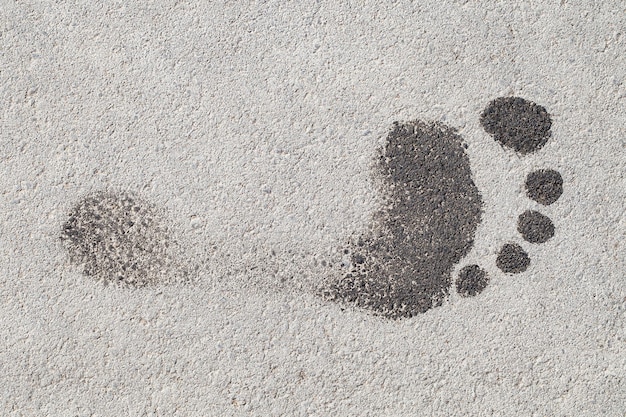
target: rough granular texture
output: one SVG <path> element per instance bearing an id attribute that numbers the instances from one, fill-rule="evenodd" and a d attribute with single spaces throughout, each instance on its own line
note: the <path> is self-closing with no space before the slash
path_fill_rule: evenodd
<path id="1" fill-rule="evenodd" d="M 536 211 L 527 210 L 520 215 L 518 219 L 518 230 L 522 235 L 525 240 L 531 243 L 544 243 L 554 236 L 555 230 L 554 224 L 552 222 L 548 217 Z"/>
<path id="2" fill-rule="evenodd" d="M 108 193 L 102 192 L 84 198 L 75 205 L 62 229 L 61 237 L 68 251 L 70 259 L 75 264 L 82 265 L 84 274 L 105 282 L 136 286 L 142 286 L 167 280 L 174 272 L 170 236 L 154 206 L 126 193 Z"/>
<path id="3" fill-rule="evenodd" d="M 478 295 L 480 293 L 485 289 L 489 281 L 489 278 L 486 272 L 477 265 L 470 265 L 463 268 L 460 272 L 456 282 L 456 289 L 459 294 L 466 297 Z"/>
<path id="4" fill-rule="evenodd" d="M 382 177 L 382 192 L 387 201 L 383 209 L 375 215 L 371 233 L 360 237 L 350 248 L 353 270 L 325 293 L 332 300 L 349 302 L 391 318 L 409 317 L 440 305 L 449 292 L 453 266 L 472 248 L 475 230 L 481 219 L 482 199 L 472 179 L 469 160 L 464 151 L 463 141 L 456 131 L 442 124 L 416 121 L 403 124 L 397 123 L 389 134 L 384 151 L 378 162 L 377 171 Z"/>
<path id="5" fill-rule="evenodd" d="M 486 132 L 493 136 L 501 145 L 511 148 L 523 155 L 536 151 L 543 147 L 551 135 L 550 131 L 552 122 L 550 116 L 544 107 L 519 97 L 501 97 L 491 101 L 480 117 L 480 122 Z"/>
<path id="6" fill-rule="evenodd" d="M 496 260 L 496 264 L 499 269 L 506 273 L 520 273 L 526 271 L 526 270 L 530 264 L 530 258 L 523 248 L 517 244 L 513 243 L 506 243 L 501 249 Z"/>
<path id="7" fill-rule="evenodd" d="M 525 185 L 528 197 L 537 202 L 543 205 L 549 205 L 557 201 L 563 192 L 563 180 L 561 174 L 555 170 L 547 169 L 542 169 L 530 173 L 527 177 Z"/>

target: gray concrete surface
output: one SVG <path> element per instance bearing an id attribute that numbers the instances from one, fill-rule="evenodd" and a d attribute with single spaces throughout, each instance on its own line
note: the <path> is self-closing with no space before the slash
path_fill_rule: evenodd
<path id="1" fill-rule="evenodd" d="M 626 9 L 622 2 L 450 2 L 215 2 L 0 2 L 0 414 L 10 416 L 463 416 L 626 416 L 625 220 L 626 182 Z M 455 264 L 438 306 L 401 318 L 326 298 L 323 291 L 344 280 L 356 261 L 342 250 L 372 231 L 380 213 L 393 206 L 376 165 L 394 124 L 416 120 L 444 124 L 460 134 L 482 204 L 471 247 Z M 521 97 L 544 108 L 551 118 L 550 135 L 537 151 L 485 129 L 484 109 L 498 97 Z M 527 193 L 526 176 L 542 169 L 561 174 L 563 194 L 548 206 L 550 195 Z M 133 220 L 116 196 L 133 195 L 149 209 L 151 221 Z M 548 237 L 532 218 L 518 219 L 527 210 L 538 211 L 552 221 L 555 235 Z M 505 244 L 519 245 L 530 261 L 525 270 L 517 257 L 501 251 Z M 470 281 L 454 284 L 460 270 L 477 264 L 485 279 L 467 269 L 461 275 Z M 93 195 L 108 195 L 104 204 L 80 205 Z"/>

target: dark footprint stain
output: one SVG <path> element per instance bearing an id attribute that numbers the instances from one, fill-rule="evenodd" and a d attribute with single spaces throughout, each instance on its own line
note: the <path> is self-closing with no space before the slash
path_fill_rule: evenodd
<path id="1" fill-rule="evenodd" d="M 544 243 L 554 236 L 555 230 L 554 224 L 552 222 L 548 217 L 536 211 L 527 210 L 520 215 L 518 219 L 518 230 L 519 232 L 525 240 L 531 243 Z"/>
<path id="2" fill-rule="evenodd" d="M 387 138 L 386 145 L 375 170 L 382 179 L 383 209 L 376 213 L 370 231 L 360 237 L 344 252 L 352 261 L 342 261 L 342 266 L 349 266 L 351 270 L 323 293 L 333 301 L 347 302 L 393 319 L 413 316 L 440 305 L 448 294 L 453 266 L 471 249 L 476 229 L 481 219 L 482 198 L 473 181 L 469 161 L 464 152 L 463 140 L 455 130 L 442 124 L 416 121 L 403 124 L 396 123 Z M 499 97 L 490 102 L 480 116 L 480 124 L 497 142 L 521 155 L 526 155 L 541 149 L 551 137 L 552 119 L 544 107 L 520 97 Z M 555 170 L 539 170 L 529 174 L 526 180 L 526 190 L 528 197 L 544 205 L 553 204 L 563 193 L 563 179 Z M 518 230 L 529 243 L 542 243 L 554 236 L 554 226 L 551 220 L 539 212 L 527 211 L 518 217 Z M 461 268 L 456 281 L 456 290 L 462 296 L 467 297 L 479 295 L 489 283 L 489 276 L 477 264 Z M 498 251 L 496 266 L 506 273 L 522 273 L 530 266 L 530 257 L 519 244 L 507 243 Z"/>
<path id="3" fill-rule="evenodd" d="M 550 116 L 544 107 L 519 97 L 501 97 L 492 101 L 483 112 L 480 118 L 480 122 L 486 132 L 493 136 L 501 145 L 508 147 L 523 155 L 536 151 L 543 147 L 551 135 L 551 128 L 552 122 Z"/>
<path id="4" fill-rule="evenodd" d="M 440 123 L 428 123 L 415 121 L 403 124 L 396 123 L 387 138 L 386 145 L 377 165 L 377 172 L 382 176 L 382 191 L 386 201 L 383 209 L 375 215 L 372 231 L 350 246 L 353 270 L 324 293 L 331 300 L 349 302 L 390 318 L 410 317 L 441 304 L 450 291 L 452 267 L 472 248 L 475 232 L 482 215 L 482 198 L 472 179 L 469 159 L 464 151 L 463 140 L 455 130 Z"/>
<path id="5" fill-rule="evenodd" d="M 533 171 L 528 175 L 525 184 L 528 197 L 537 202 L 543 205 L 550 205 L 557 201 L 563 192 L 563 179 L 558 171 L 547 169 Z"/>
<path id="6" fill-rule="evenodd" d="M 458 293 L 462 296 L 466 297 L 475 296 L 481 293 L 485 289 L 489 282 L 489 278 L 485 271 L 481 269 L 478 265 L 470 265 L 463 268 L 459 273 L 459 275 L 456 281 L 456 288 Z"/>
<path id="7" fill-rule="evenodd" d="M 520 273 L 526 271 L 526 270 L 530 264 L 530 258 L 523 248 L 517 244 L 513 243 L 506 243 L 501 249 L 496 260 L 496 264 L 499 269 L 506 273 Z"/>
<path id="8" fill-rule="evenodd" d="M 100 192 L 89 196 L 79 201 L 72 209 L 68 219 L 63 226 L 61 236 L 72 263 L 82 266 L 84 274 L 107 283 L 115 283 L 132 286 L 143 286 L 168 280 L 175 272 L 172 250 L 174 245 L 161 217 L 154 206 L 132 195 L 125 193 Z"/>

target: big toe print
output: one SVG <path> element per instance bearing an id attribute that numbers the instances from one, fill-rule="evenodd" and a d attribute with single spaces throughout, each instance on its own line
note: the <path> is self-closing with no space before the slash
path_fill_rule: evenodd
<path id="1" fill-rule="evenodd" d="M 551 134 L 551 118 L 544 107 L 519 97 L 502 97 L 492 101 L 483 112 L 480 120 L 486 132 L 493 135 L 494 139 L 504 146 L 511 148 L 523 155 L 536 151 L 545 145 Z"/>
<path id="2" fill-rule="evenodd" d="M 351 302 L 391 318 L 410 317 L 441 304 L 447 295 L 451 284 L 451 273 L 454 266 L 472 247 L 474 234 L 481 218 L 482 198 L 472 179 L 469 160 L 464 151 L 462 138 L 451 128 L 439 123 L 415 122 L 396 124 L 388 136 L 384 152 L 379 159 L 378 167 L 383 178 L 383 192 L 387 200 L 386 207 L 375 216 L 375 225 L 370 235 L 361 237 L 351 248 L 354 269 L 326 293 L 332 299 Z M 478 293 L 486 283 L 481 271 L 472 270 L 461 285 L 465 293 Z"/>

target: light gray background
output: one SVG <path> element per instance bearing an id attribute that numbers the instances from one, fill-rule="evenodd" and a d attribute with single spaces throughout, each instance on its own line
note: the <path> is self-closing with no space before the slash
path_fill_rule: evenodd
<path id="1" fill-rule="evenodd" d="M 469 2 L 423 1 L 418 5 L 405 2 L 213 2 L 29 2 L 0 2 L 0 415 L 33 416 L 198 415 L 319 416 L 486 415 L 623 416 L 626 412 L 626 356 L 625 281 L 626 11 L 623 2 Z M 486 206 L 474 249 L 460 265 L 475 261 L 488 271 L 492 282 L 480 296 L 466 300 L 452 294 L 447 304 L 409 320 L 391 321 L 326 303 L 311 293 L 320 282 L 342 271 L 320 268 L 321 260 L 339 260 L 338 250 L 349 237 L 365 229 L 379 202 L 371 175 L 372 160 L 394 120 L 439 120 L 459 129 L 469 145 L 468 153 Z M 72 205 L 86 193 L 104 189 L 135 191 L 161 207 L 186 250 L 185 257 L 201 267 L 196 283 L 135 290 L 105 287 L 84 277 L 69 263 L 59 241 L 59 231 Z M 533 261 L 527 273 L 507 277 L 495 267 L 496 252 L 505 241 L 520 241 L 515 222 L 522 210 L 540 207 L 524 196 L 523 183 L 528 171 L 551 167 L 563 173 L 565 193 L 553 206 L 538 208 L 556 224 L 556 236 L 543 246 L 524 243 Z M 515 94 L 544 105 L 553 117 L 553 138 L 539 153 L 522 158 L 502 149 L 481 128 L 477 118 L 490 99 Z"/>

